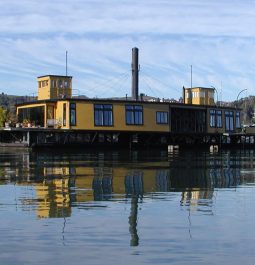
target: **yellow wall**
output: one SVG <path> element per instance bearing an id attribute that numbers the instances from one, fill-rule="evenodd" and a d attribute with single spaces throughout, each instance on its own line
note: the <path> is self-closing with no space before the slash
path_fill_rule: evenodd
<path id="1" fill-rule="evenodd" d="M 70 111 L 69 108 L 69 102 L 67 101 L 58 101 L 56 105 L 56 121 L 62 126 L 60 127 L 64 129 L 68 129 L 70 128 L 69 123 L 70 125 L 69 116 Z M 64 125 L 63 120 L 63 114 L 64 104 L 66 104 L 66 122 L 65 124 L 67 125 Z"/>
<path id="2" fill-rule="evenodd" d="M 186 88 L 184 89 L 185 95 L 185 99 L 184 103 L 187 104 L 206 105 L 215 105 L 214 98 L 214 89 L 208 88 L 195 87 L 191 89 L 190 88 Z"/>
<path id="3" fill-rule="evenodd" d="M 38 83 L 38 100 L 49 99 L 51 98 L 50 89 L 50 81 L 48 76 L 46 77 L 42 77 L 37 79 Z"/>
<path id="4" fill-rule="evenodd" d="M 51 75 L 47 76 L 37 77 L 38 85 L 38 100 L 53 99 L 61 98 L 65 97 L 67 98 L 71 98 L 72 94 L 72 77 L 66 76 L 52 76 Z"/>
<path id="5" fill-rule="evenodd" d="M 116 130 L 121 131 L 125 130 L 127 131 L 131 130 L 136 131 L 146 131 L 165 132 L 169 132 L 169 124 L 156 124 L 156 111 L 164 111 L 169 112 L 169 106 L 166 104 L 144 104 L 140 102 L 133 103 L 117 102 L 99 102 L 76 102 L 76 118 L 77 122 L 76 126 L 72 126 L 72 129 L 77 129 L 100 130 Z M 94 126 L 94 104 L 113 104 L 113 126 Z M 125 105 L 143 105 L 143 125 L 126 125 L 125 110 Z"/>
<path id="6" fill-rule="evenodd" d="M 38 107 L 43 106 L 45 110 L 45 117 L 44 126 L 47 127 L 47 107 L 51 105 L 54 109 L 54 116 L 55 124 L 54 128 L 81 130 L 112 131 L 132 131 L 137 132 L 141 131 L 156 132 L 171 132 L 170 123 L 170 116 L 168 103 L 165 104 L 159 103 L 127 102 L 107 101 L 80 101 L 60 100 L 55 103 L 51 102 L 25 105 L 17 107 L 17 115 L 20 109 Z M 225 133 L 225 108 L 207 107 L 207 132 L 212 133 Z M 94 126 L 94 104 L 112 104 L 113 108 L 113 126 Z M 126 125 L 126 105 L 139 105 L 143 106 L 143 125 Z M 210 110 L 212 109 L 222 111 L 222 128 L 218 128 L 210 127 Z M 156 111 L 161 111 L 168 112 L 168 124 L 156 124 Z M 70 103 L 76 103 L 76 126 L 70 126 Z M 63 122 L 63 115 L 64 103 L 66 106 L 66 122 L 64 126 Z M 234 113 L 234 122 L 236 117 L 235 113 L 236 111 L 232 109 Z M 239 130 L 234 127 L 234 131 L 238 131 Z"/>

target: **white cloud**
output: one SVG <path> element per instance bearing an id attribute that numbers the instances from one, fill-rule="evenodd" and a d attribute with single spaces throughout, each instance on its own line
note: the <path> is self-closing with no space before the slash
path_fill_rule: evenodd
<path id="1" fill-rule="evenodd" d="M 190 85 L 190 65 L 193 65 L 193 85 L 208 86 L 222 87 L 223 99 L 234 99 L 241 89 L 246 88 L 253 90 L 255 57 L 254 49 L 255 45 L 254 31 L 255 13 L 253 6 L 253 1 L 231 0 L 202 1 L 194 0 L 161 0 L 119 1 L 115 0 L 101 1 L 97 0 L 89 1 L 75 0 L 71 1 L 57 0 L 53 2 L 48 0 L 41 1 L 33 0 L 18 1 L 14 0 L 1 0 L 0 5 L 0 49 L 1 53 L 0 70 L 0 87 L 3 92 L 14 94 L 24 94 L 28 89 L 36 91 L 36 76 L 47 74 L 65 74 L 65 51 L 68 50 L 68 73 L 74 76 L 74 87 L 90 96 L 125 96 L 126 93 L 130 94 L 130 82 L 122 77 L 130 73 L 131 53 L 131 48 L 137 46 L 140 50 L 141 74 L 147 74 L 140 81 L 141 92 L 148 94 L 159 94 L 163 97 L 177 98 L 181 97 L 181 87 Z M 106 81 L 110 79 L 116 80 L 110 85 Z M 161 81 L 156 84 L 157 79 Z"/>

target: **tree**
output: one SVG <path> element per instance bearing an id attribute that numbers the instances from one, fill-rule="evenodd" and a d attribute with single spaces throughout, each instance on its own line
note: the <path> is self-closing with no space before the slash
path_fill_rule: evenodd
<path id="1" fill-rule="evenodd" d="M 1 107 L 0 108 L 0 127 L 4 127 L 4 123 L 6 122 L 7 116 L 7 110 Z"/>

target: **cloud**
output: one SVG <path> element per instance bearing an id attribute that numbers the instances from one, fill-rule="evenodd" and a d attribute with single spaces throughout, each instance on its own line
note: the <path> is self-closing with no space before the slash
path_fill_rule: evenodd
<path id="1" fill-rule="evenodd" d="M 159 0 L 121 1 L 113 0 L 103 1 L 99 0 L 87 1 L 76 0 L 70 1 L 59 0 L 51 1 L 24 0 L 20 2 L 15 0 L 0 1 L 0 49 L 1 53 L 0 70 L 0 87 L 3 92 L 21 94 L 28 90 L 36 91 L 36 76 L 47 74 L 65 74 L 65 51 L 68 50 L 68 73 L 74 76 L 74 88 L 90 96 L 123 96 L 130 93 L 130 80 L 123 77 L 130 77 L 131 51 L 132 47 L 137 46 L 140 50 L 140 62 L 141 68 L 140 91 L 149 94 L 158 94 L 162 97 L 179 98 L 181 94 L 181 87 L 190 85 L 190 65 L 193 65 L 193 85 L 222 87 L 223 99 L 234 99 L 240 90 L 244 88 L 253 89 L 254 80 L 255 42 L 253 25 L 255 21 L 255 15 L 253 7 L 253 1 L 229 0 L 202 1 L 194 0 Z M 109 85 L 108 80 L 115 80 Z"/>

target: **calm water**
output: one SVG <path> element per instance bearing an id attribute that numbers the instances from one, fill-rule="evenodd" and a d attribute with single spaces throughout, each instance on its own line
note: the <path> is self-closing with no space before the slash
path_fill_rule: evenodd
<path id="1" fill-rule="evenodd" d="M 239 151 L 214 154 L 190 151 L 169 153 L 157 151 L 149 153 L 143 152 L 90 152 L 83 150 L 77 151 L 42 151 L 33 152 L 26 150 L 0 149 L 0 264 L 8 265 L 13 264 L 125 264 L 254 264 L 255 258 L 255 164 L 253 151 Z"/>

